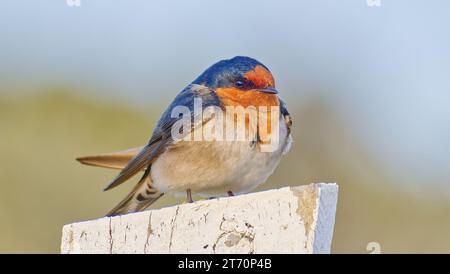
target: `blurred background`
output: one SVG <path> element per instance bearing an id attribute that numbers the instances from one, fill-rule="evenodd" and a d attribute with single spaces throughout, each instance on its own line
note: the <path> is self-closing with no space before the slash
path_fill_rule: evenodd
<path id="1" fill-rule="evenodd" d="M 81 6 L 69 6 L 65 0 L 2 0 L 0 6 L 0 252 L 16 253 L 59 252 L 62 225 L 67 223 L 101 217 L 123 198 L 133 185 L 133 182 L 104 193 L 102 189 L 118 171 L 82 166 L 73 159 L 79 156 L 115 151 L 145 144 L 159 116 L 177 93 L 210 65 L 219 60 L 241 55 L 255 57 L 270 68 L 293 117 L 295 143 L 274 174 L 259 190 L 317 182 L 339 182 L 340 192 L 332 252 L 338 253 L 368 253 L 366 247 L 369 242 L 379 242 L 382 253 L 403 252 L 450 252 L 450 32 L 450 1 L 379 0 L 379 6 L 368 5 L 367 0 L 251 1 L 182 1 L 81 0 Z M 183 201 L 168 196 L 161 199 L 152 208 L 173 205 Z"/>

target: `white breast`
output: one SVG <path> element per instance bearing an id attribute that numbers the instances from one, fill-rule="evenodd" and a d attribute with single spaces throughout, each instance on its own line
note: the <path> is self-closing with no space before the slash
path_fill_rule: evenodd
<path id="1" fill-rule="evenodd" d="M 252 144 L 247 141 L 182 141 L 177 143 L 160 155 L 151 167 L 151 174 L 154 185 L 159 191 L 183 195 L 187 189 L 206 197 L 225 196 L 228 190 L 236 194 L 248 192 L 267 180 L 278 165 L 282 155 L 288 151 L 291 143 L 291 137 L 283 120 L 280 120 L 279 143 L 275 150 L 270 152 L 262 152 L 259 144 Z"/>

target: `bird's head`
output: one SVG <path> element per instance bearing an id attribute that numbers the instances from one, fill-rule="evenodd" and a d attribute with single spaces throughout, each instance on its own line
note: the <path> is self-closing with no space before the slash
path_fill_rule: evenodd
<path id="1" fill-rule="evenodd" d="M 238 56 L 231 59 L 223 60 L 218 62 L 210 67 L 199 76 L 193 83 L 196 84 L 204 85 L 214 90 L 220 90 L 224 92 L 245 92 L 250 91 L 269 94 L 274 94 L 278 93 L 275 87 L 274 79 L 268 68 L 258 61 L 252 58 L 240 56 Z"/>

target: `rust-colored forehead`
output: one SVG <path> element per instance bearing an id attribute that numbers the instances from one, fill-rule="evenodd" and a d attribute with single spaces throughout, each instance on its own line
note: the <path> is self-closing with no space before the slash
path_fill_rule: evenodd
<path id="1" fill-rule="evenodd" d="M 247 79 L 253 83 L 257 88 L 261 88 L 272 87 L 275 85 L 273 76 L 272 75 L 267 69 L 260 65 L 256 65 L 254 69 L 249 71 L 244 75 L 246 79 Z"/>

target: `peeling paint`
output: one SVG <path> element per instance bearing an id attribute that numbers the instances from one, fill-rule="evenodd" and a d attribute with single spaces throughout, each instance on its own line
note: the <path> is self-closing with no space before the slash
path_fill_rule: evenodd
<path id="1" fill-rule="evenodd" d="M 172 244 L 174 229 L 175 231 L 175 223 L 179 213 L 180 206 L 177 206 L 174 218 L 173 219 L 171 225 L 171 230 L 169 244 L 169 254 L 171 250 L 171 249 L 173 242 Z"/>
<path id="2" fill-rule="evenodd" d="M 233 232 L 228 234 L 227 238 L 224 243 L 226 246 L 231 247 L 237 244 L 238 244 L 242 237 L 242 235 L 237 233 L 236 233 Z"/>
<path id="3" fill-rule="evenodd" d="M 113 218 L 109 218 L 109 253 L 112 254 L 113 248 L 113 240 L 114 242 L 113 238 L 112 225 L 112 221 L 111 219 Z"/>
<path id="4" fill-rule="evenodd" d="M 149 241 L 150 235 L 154 234 L 153 233 L 152 224 L 151 225 L 152 219 L 152 212 L 149 213 L 149 218 L 147 226 L 147 233 L 146 242 L 144 246 L 144 253 L 147 253 L 147 250 L 149 245 Z"/>
<path id="5" fill-rule="evenodd" d="M 302 219 L 304 222 L 306 234 L 307 238 L 308 237 L 312 227 L 315 217 L 315 213 L 317 206 L 318 192 L 318 188 L 314 185 L 308 185 L 302 189 L 298 188 L 291 188 L 291 190 L 298 199 L 298 206 L 296 212 Z"/>
<path id="6" fill-rule="evenodd" d="M 72 227 L 69 233 L 69 244 L 70 250 L 74 250 L 74 233 L 72 229 Z"/>

